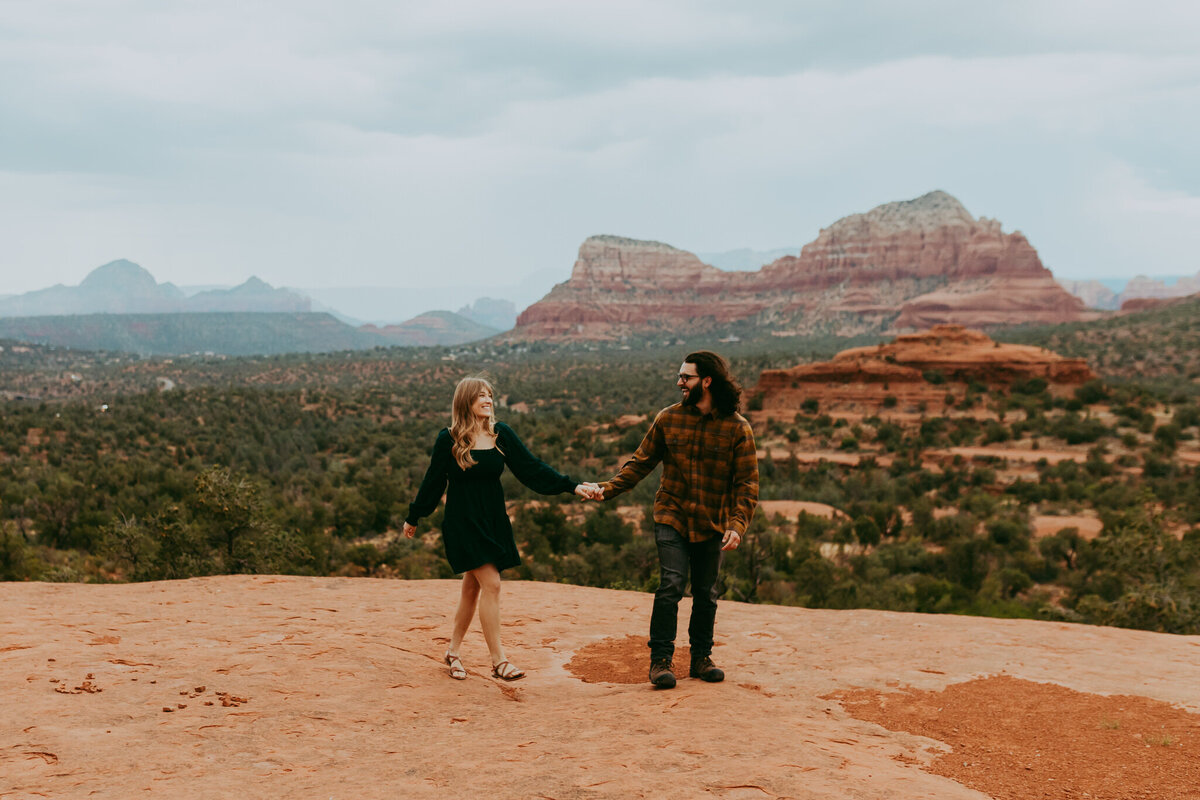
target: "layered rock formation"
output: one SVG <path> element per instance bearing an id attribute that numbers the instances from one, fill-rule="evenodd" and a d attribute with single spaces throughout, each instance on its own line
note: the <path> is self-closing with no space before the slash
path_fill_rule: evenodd
<path id="1" fill-rule="evenodd" d="M 1200 293 L 1182 296 L 1157 298 L 1153 297 L 1136 297 L 1123 301 L 1119 311 L 1123 314 L 1135 313 L 1154 310 L 1183 304 L 1200 298 Z"/>
<path id="2" fill-rule="evenodd" d="M 797 256 L 785 256 L 755 272 L 724 272 L 701 262 L 695 255 L 665 244 L 607 236 L 591 237 L 582 244 L 571 278 L 520 315 L 514 334 L 516 338 L 576 337 L 598 338 L 657 331 L 683 332 L 736 322 L 768 327 L 779 333 L 854 333 L 887 330 L 913 330 L 949 322 L 988 326 L 1027 322 L 1063 322 L 1090 318 L 1083 304 L 1057 284 L 1021 233 L 1005 234 L 996 220 L 974 219 L 958 201 L 940 190 L 913 200 L 886 204 L 869 212 L 846 217 L 827 228 Z"/>
<path id="3" fill-rule="evenodd" d="M 695 255 L 663 243 L 603 235 L 590 237 L 582 244 L 570 279 L 519 315 L 514 333 L 521 338 L 548 338 L 559 337 L 604 338 L 644 329 L 689 328 L 704 324 L 726 323 L 752 316 L 769 307 L 768 298 L 755 296 L 745 278 L 756 273 L 727 273 L 701 262 Z"/>
<path id="4" fill-rule="evenodd" d="M 831 361 L 762 372 L 756 389 L 763 397 L 763 410 L 798 409 L 805 400 L 816 397 L 823 406 L 849 404 L 879 407 L 890 395 L 898 406 L 924 403 L 928 409 L 943 407 L 948 394 L 960 399 L 970 382 L 988 386 L 1007 385 L 1036 378 L 1044 379 L 1052 390 L 1071 389 L 1097 376 L 1083 359 L 1067 358 L 1038 347 L 997 343 L 983 333 L 954 325 L 940 325 L 922 333 L 902 335 L 889 344 L 849 349 L 838 354 Z"/>

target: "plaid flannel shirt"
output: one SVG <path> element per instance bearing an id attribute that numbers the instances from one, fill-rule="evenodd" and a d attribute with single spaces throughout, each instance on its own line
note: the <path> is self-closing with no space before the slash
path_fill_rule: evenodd
<path id="1" fill-rule="evenodd" d="M 632 457 L 610 481 L 601 484 L 606 500 L 629 490 L 653 470 L 660 461 L 663 465 L 661 483 L 656 495 L 653 512 L 655 522 L 671 526 L 692 542 L 703 541 L 731 529 L 743 535 L 750 522 L 758 499 L 759 483 L 757 457 L 752 428 L 744 417 L 736 413 L 729 416 L 702 414 L 694 407 L 680 403 L 661 410 Z"/>

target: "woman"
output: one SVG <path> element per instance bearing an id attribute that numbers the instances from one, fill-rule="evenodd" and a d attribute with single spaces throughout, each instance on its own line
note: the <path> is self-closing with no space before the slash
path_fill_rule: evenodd
<path id="1" fill-rule="evenodd" d="M 599 488 L 594 484 L 579 484 L 548 466 L 531 454 L 509 426 L 495 422 L 492 385 L 483 378 L 469 377 L 458 382 L 453 396 L 451 428 L 440 430 L 426 475 L 404 523 L 404 536 L 413 537 L 418 520 L 432 512 L 446 490 L 446 505 L 442 534 L 447 557 L 454 572 L 464 574 L 451 640 L 444 657 L 451 677 L 460 681 L 468 676 L 459 657 L 459 647 L 478 605 L 479 619 L 493 664 L 493 676 L 510 682 L 525 675 L 507 659 L 500 641 L 499 601 L 502 570 L 519 565 L 520 561 L 506 509 L 500 478 L 506 464 L 523 484 L 542 494 L 573 492 L 583 498 L 594 498 Z"/>

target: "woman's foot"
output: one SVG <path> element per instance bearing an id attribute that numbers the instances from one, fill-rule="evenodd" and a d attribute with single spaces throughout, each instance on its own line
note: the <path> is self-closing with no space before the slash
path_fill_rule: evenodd
<path id="1" fill-rule="evenodd" d="M 450 667 L 449 672 L 449 676 L 456 680 L 465 680 L 467 677 L 467 673 L 458 655 L 447 651 L 444 656 L 444 662 Z"/>
<path id="2" fill-rule="evenodd" d="M 506 681 L 512 681 L 525 677 L 525 672 L 515 667 L 508 660 L 504 660 L 494 665 L 493 670 L 493 676 Z"/>

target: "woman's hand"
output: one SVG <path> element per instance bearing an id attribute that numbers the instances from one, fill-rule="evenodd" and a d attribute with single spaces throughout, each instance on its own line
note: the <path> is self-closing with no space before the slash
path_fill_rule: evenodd
<path id="1" fill-rule="evenodd" d="M 581 483 L 576 486 L 575 490 L 575 494 L 586 500 L 603 500 L 603 491 L 598 484 L 592 483 Z"/>
<path id="2" fill-rule="evenodd" d="M 412 539 L 416 532 L 416 526 L 412 525 L 406 521 L 403 526 L 403 533 L 406 538 Z"/>

